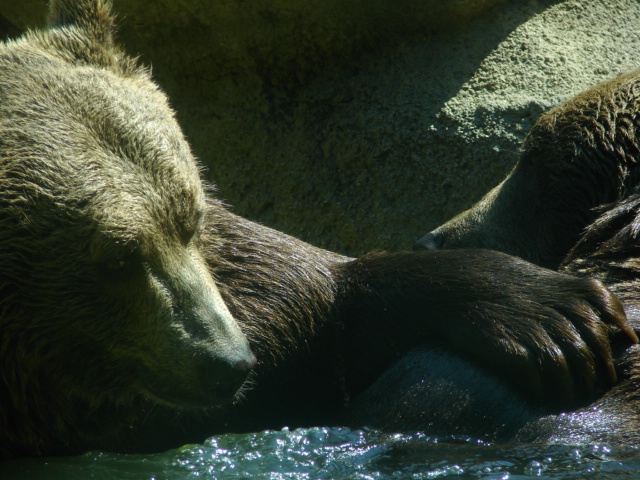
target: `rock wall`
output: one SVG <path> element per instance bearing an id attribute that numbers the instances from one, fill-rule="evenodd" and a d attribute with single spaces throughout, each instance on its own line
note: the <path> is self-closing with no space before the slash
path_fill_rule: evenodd
<path id="1" fill-rule="evenodd" d="M 162 0 L 113 0 L 119 16 L 119 38 L 128 51 L 152 66 L 155 78 L 168 93 L 197 155 L 209 168 L 207 175 L 217 185 L 219 194 L 241 214 L 315 243 L 344 253 L 357 254 L 367 250 L 410 248 L 413 240 L 477 200 L 509 171 L 515 162 L 521 140 L 541 112 L 575 94 L 617 74 L 640 67 L 640 3 L 636 0 L 407 0 L 399 3 L 392 0 Z M 9 37 L 29 26 L 43 25 L 47 8 L 43 0 L 2 0 L 0 7 L 0 33 Z"/>

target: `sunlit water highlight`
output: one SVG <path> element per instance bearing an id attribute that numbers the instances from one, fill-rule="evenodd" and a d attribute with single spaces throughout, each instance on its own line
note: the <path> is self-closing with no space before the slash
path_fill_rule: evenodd
<path id="1" fill-rule="evenodd" d="M 405 480 L 440 479 L 518 480 L 531 479 L 621 479 L 640 478 L 640 453 L 636 447 L 608 447 L 600 445 L 579 446 L 489 445 L 476 440 L 458 438 L 438 439 L 417 433 L 390 435 L 371 430 L 351 430 L 343 428 L 311 428 L 307 429 L 272 431 L 239 435 L 231 434 L 214 437 L 200 445 L 192 445 L 155 455 L 122 455 L 102 453 L 89 453 L 78 457 L 13 461 L 0 465 L 0 480 L 65 480 L 82 479 L 117 480 L 159 480 L 236 479 L 269 480 L 302 479 L 353 480 L 401 479 Z"/>

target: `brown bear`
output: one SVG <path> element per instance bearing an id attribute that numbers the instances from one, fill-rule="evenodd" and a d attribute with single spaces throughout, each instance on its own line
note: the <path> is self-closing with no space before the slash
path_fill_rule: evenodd
<path id="1" fill-rule="evenodd" d="M 455 366 L 465 362 L 497 382 L 526 408 L 549 414 L 587 404 L 616 382 L 610 341 L 636 342 L 619 302 L 597 281 L 554 272 L 500 253 L 486 251 L 375 253 L 354 260 L 323 250 L 232 214 L 201 181 L 198 167 L 162 93 L 151 80 L 148 71 L 123 54 L 112 39 L 112 19 L 106 0 L 53 0 L 50 28 L 0 45 L 0 435 L 0 457 L 71 454 L 93 449 L 148 452 L 195 441 L 219 432 L 241 432 L 288 425 L 368 424 L 349 408 L 397 360 L 419 347 L 446 352 Z"/>
<path id="2" fill-rule="evenodd" d="M 576 243 L 583 229 L 594 221 L 598 215 L 596 207 L 623 199 L 639 184 L 640 174 L 637 164 L 640 156 L 640 96 L 637 91 L 640 85 L 640 74 L 636 72 L 621 76 L 587 91 L 544 114 L 536 123 L 526 137 L 518 163 L 504 181 L 492 190 L 475 205 L 418 240 L 415 245 L 417 249 L 466 248 L 486 248 L 505 252 L 549 268 L 557 268 L 568 252 Z"/>
<path id="3" fill-rule="evenodd" d="M 629 320 L 635 331 L 640 330 L 640 167 L 640 72 L 632 72 L 618 77 L 585 92 L 544 114 L 529 132 L 519 161 L 508 177 L 474 206 L 423 237 L 415 245 L 415 249 L 472 248 L 489 248 L 509 253 L 568 274 L 598 279 L 614 292 L 622 302 Z M 589 407 L 532 421 L 514 434 L 518 440 L 551 439 L 570 442 L 613 442 L 640 444 L 640 350 L 636 347 L 618 349 L 616 354 L 620 383 Z"/>

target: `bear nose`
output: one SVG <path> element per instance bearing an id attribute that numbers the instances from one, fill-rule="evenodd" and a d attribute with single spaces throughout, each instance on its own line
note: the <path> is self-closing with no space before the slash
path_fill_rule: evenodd
<path id="1" fill-rule="evenodd" d="M 211 356 L 204 356 L 199 359 L 196 366 L 198 375 L 203 393 L 211 400 L 212 404 L 221 405 L 231 402 L 251 371 L 256 366 L 256 359 L 250 351 L 246 351 L 236 356 L 227 357 Z"/>
<path id="2" fill-rule="evenodd" d="M 444 233 L 438 230 L 434 230 L 416 241 L 413 247 L 413 250 L 436 250 L 441 249 L 444 245 L 446 237 Z"/>

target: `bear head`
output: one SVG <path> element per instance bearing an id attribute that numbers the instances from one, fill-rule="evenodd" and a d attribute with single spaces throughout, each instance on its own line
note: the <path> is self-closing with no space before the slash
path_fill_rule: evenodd
<path id="1" fill-rule="evenodd" d="M 230 314 L 203 259 L 198 235 L 208 205 L 198 167 L 164 97 L 145 71 L 113 45 L 110 7 L 101 0 L 56 0 L 51 6 L 51 26 L 46 32 L 33 32 L 0 46 L 0 322 L 5 397 L 3 411 L 43 410 L 32 403 L 48 404 L 50 412 L 79 399 L 96 405 L 139 396 L 173 406 L 209 406 L 230 402 L 256 361 L 236 320 Z M 53 392 L 64 392 L 64 398 L 52 398 Z"/>

